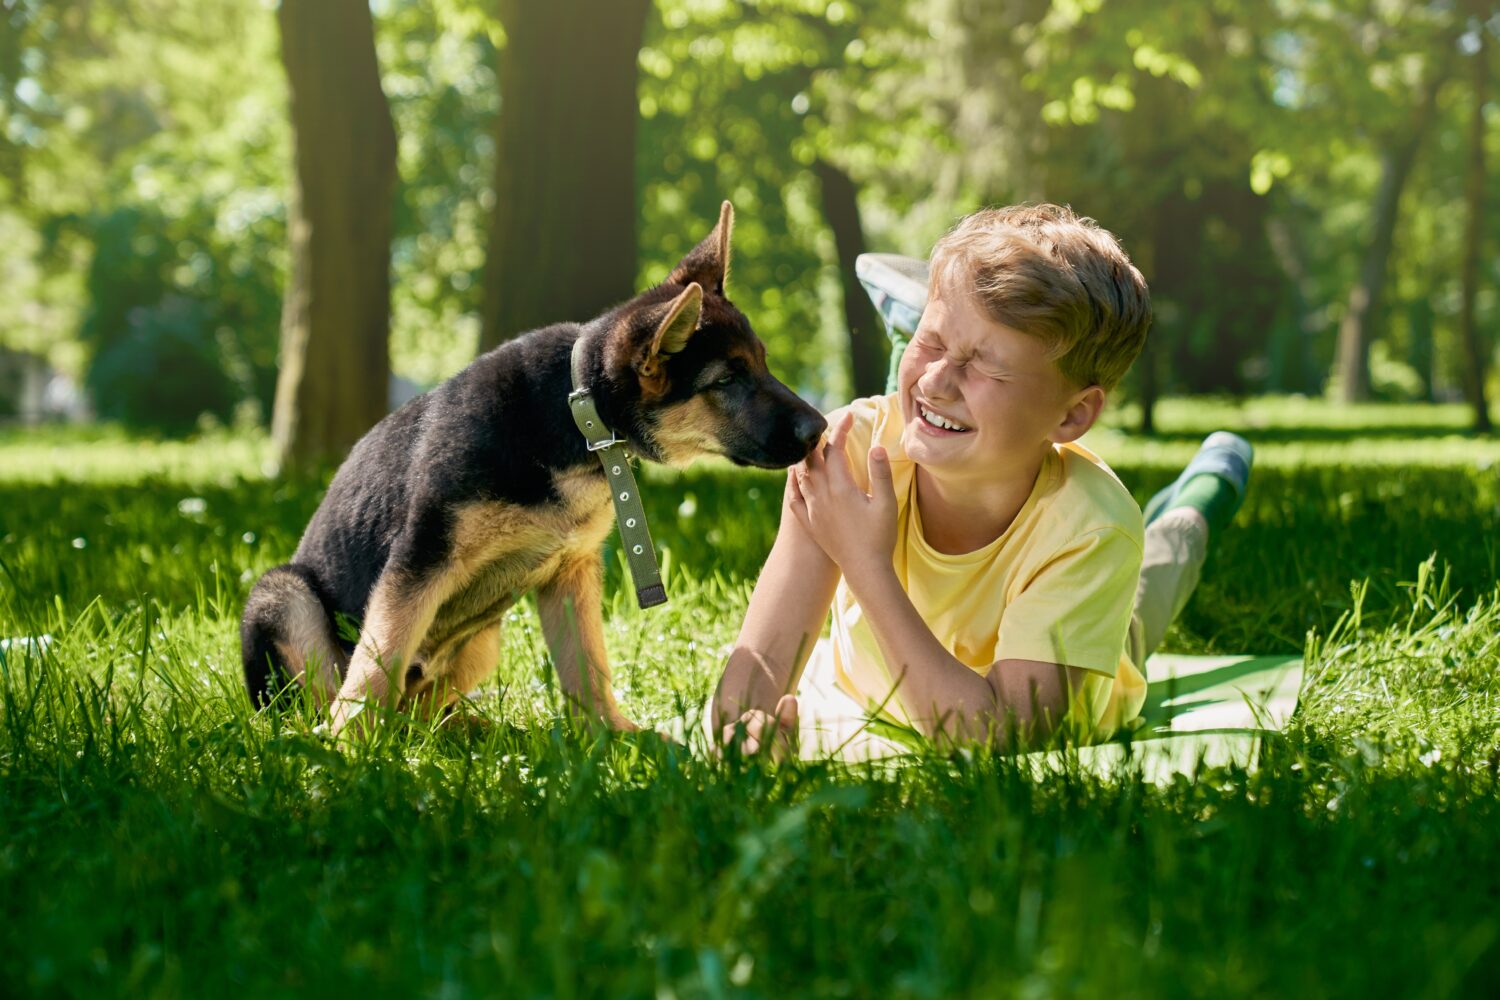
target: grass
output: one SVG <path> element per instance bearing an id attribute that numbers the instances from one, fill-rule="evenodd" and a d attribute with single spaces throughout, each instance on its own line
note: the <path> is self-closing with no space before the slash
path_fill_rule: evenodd
<path id="1" fill-rule="evenodd" d="M 1092 440 L 1140 498 L 1170 479 L 1203 434 L 1221 424 L 1249 429 L 1259 448 L 1254 489 L 1167 646 L 1184 651 L 1304 651 L 1310 673 L 1295 726 L 1254 772 L 1213 768 L 1164 788 L 1070 771 L 1042 782 L 1004 757 L 931 754 L 898 771 L 697 759 L 652 737 L 590 740 L 561 726 L 533 610 L 512 613 L 498 680 L 478 707 L 505 723 L 481 739 L 389 728 L 371 746 L 335 751 L 311 734 L 312 718 L 252 716 L 238 679 L 237 613 L 256 572 L 285 559 L 318 499 L 317 487 L 263 480 L 264 441 L 139 442 L 110 433 L 0 436 L 0 636 L 49 636 L 44 644 L 12 643 L 0 662 L 0 891 L 7 919 L 0 976 L 17 993 L 180 996 L 212 993 L 578 996 L 1476 995 L 1500 983 L 1500 551 L 1500 474 L 1496 444 L 1458 437 L 1463 415 L 1400 407 L 1350 413 L 1297 401 L 1165 404 L 1160 438 L 1143 442 L 1104 427 Z M 653 532 L 668 550 L 669 606 L 641 613 L 623 595 L 614 563 L 606 630 L 624 708 L 642 722 L 669 719 L 710 689 L 774 530 L 778 478 L 708 469 L 646 478 Z"/>

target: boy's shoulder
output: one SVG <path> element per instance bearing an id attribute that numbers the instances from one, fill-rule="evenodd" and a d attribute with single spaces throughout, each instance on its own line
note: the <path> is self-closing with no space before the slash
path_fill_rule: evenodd
<path id="1" fill-rule="evenodd" d="M 1056 530 L 1075 537 L 1106 529 L 1115 529 L 1142 545 L 1144 532 L 1141 508 L 1113 471 L 1100 457 L 1081 444 L 1073 442 L 1054 446 L 1053 480 L 1040 498 L 1038 514 L 1056 522 Z"/>

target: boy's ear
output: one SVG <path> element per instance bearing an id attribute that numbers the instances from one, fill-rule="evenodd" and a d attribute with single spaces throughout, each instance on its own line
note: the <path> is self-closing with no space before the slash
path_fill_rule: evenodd
<path id="1" fill-rule="evenodd" d="M 690 282 L 684 291 L 671 302 L 653 334 L 646 358 L 647 363 L 654 365 L 658 358 L 680 352 L 696 330 L 700 319 L 703 294 L 702 287 L 695 282 Z"/>
<path id="2" fill-rule="evenodd" d="M 1092 385 L 1075 394 L 1069 407 L 1060 423 L 1055 428 L 1049 439 L 1055 443 L 1062 444 L 1077 440 L 1093 426 L 1101 413 L 1106 400 L 1106 394 L 1103 388 L 1097 385 Z"/>
<path id="3" fill-rule="evenodd" d="M 730 263 L 730 245 L 733 223 L 733 207 L 727 200 L 722 203 L 719 221 L 713 231 L 680 261 L 667 278 L 667 283 L 684 285 L 695 282 L 723 296 Z"/>

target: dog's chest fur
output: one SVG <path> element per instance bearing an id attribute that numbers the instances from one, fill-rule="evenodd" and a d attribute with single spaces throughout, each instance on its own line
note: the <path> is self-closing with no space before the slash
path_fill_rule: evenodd
<path id="1" fill-rule="evenodd" d="M 562 502 L 541 507 L 524 506 L 504 501 L 479 501 L 464 505 L 455 512 L 451 569 L 469 578 L 465 585 L 441 604 L 418 654 L 436 668 L 463 640 L 497 621 L 523 593 L 547 585 L 567 563 L 583 558 L 595 558 L 614 521 L 607 481 L 592 470 L 575 470 L 553 476 L 553 484 Z"/>

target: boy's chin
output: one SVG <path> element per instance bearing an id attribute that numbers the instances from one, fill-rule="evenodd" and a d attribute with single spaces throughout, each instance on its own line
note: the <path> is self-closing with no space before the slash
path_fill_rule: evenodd
<path id="1" fill-rule="evenodd" d="M 903 428 L 901 443 L 905 455 L 918 464 L 930 466 L 939 466 L 962 461 L 961 456 L 969 443 L 967 435 L 936 436 L 927 434 L 912 421 Z"/>

